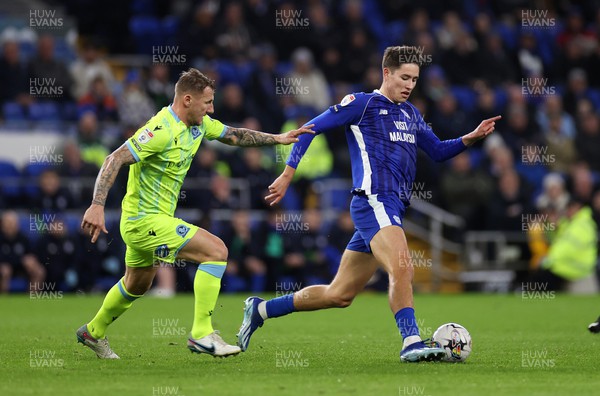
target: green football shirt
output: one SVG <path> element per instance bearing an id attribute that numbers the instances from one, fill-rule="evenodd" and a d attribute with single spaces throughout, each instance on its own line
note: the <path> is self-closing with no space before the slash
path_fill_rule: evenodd
<path id="1" fill-rule="evenodd" d="M 126 194 L 122 202 L 122 213 L 127 219 L 136 218 L 150 214 L 164 213 L 172 217 L 176 208 L 182 184 L 201 142 L 204 137 L 210 140 L 217 139 L 224 134 L 226 126 L 219 121 L 204 115 L 201 125 L 188 127 L 178 117 L 170 106 L 163 108 L 132 136 L 126 143 L 137 163 L 130 165 Z"/>

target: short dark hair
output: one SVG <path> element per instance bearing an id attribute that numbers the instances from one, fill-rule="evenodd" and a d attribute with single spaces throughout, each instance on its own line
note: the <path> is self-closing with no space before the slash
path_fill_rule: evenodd
<path id="1" fill-rule="evenodd" d="M 215 90 L 215 81 L 211 79 L 202 73 L 197 69 L 193 68 L 189 68 L 188 70 L 181 73 L 179 78 L 175 86 L 175 91 L 176 95 L 184 94 L 189 93 L 202 93 L 207 86 Z"/>
<path id="2" fill-rule="evenodd" d="M 398 68 L 407 63 L 416 64 L 420 67 L 422 64 L 421 60 L 423 56 L 422 51 L 414 46 L 392 46 L 385 49 L 382 62 L 382 69 L 387 68 L 393 71 Z"/>

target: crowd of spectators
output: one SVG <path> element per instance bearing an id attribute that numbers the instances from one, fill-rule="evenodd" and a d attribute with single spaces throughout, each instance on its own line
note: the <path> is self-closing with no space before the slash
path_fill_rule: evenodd
<path id="1" fill-rule="evenodd" d="M 74 2 L 65 1 L 66 8 L 79 23 L 80 42 L 73 62 L 56 56 L 55 44 L 64 38 L 46 33 L 38 35 L 33 53 L 24 56 L 18 34 L 3 32 L 0 62 L 0 99 L 3 121 L 1 133 L 38 121 L 64 136 L 61 162 L 17 170 L 22 182 L 18 189 L 4 187 L 0 202 L 4 210 L 0 235 L 0 275 L 4 281 L 13 274 L 27 276 L 33 284 L 46 278 L 65 290 L 94 290 L 104 286 L 97 280 L 119 274 L 123 249 L 116 220 L 110 224 L 111 234 L 92 246 L 70 218 L 79 216 L 90 202 L 94 179 L 106 155 L 121 144 L 161 107 L 169 105 L 178 73 L 193 65 L 217 81 L 214 117 L 227 124 L 276 133 L 301 125 L 351 92 L 376 90 L 381 84 L 381 54 L 385 45 L 416 45 L 424 62 L 418 85 L 411 98 L 440 139 L 454 138 L 474 129 L 482 119 L 501 113 L 496 134 L 442 166 L 431 162 L 420 153 L 416 192 L 426 192 L 427 200 L 465 218 L 468 230 L 523 231 L 523 214 L 562 212 L 572 196 L 592 207 L 596 220 L 600 220 L 600 44 L 600 11 L 588 5 L 558 9 L 549 1 L 544 14 L 523 12 L 534 7 L 528 2 L 448 2 L 456 5 L 425 1 L 415 4 L 370 0 L 324 1 L 198 1 L 178 10 L 167 1 L 138 0 L 114 6 L 124 11 L 115 20 L 114 32 L 105 32 Z M 317 211 L 323 208 L 315 181 L 350 177 L 349 157 L 341 129 L 315 139 L 298 171 L 297 182 L 279 210 L 266 207 L 263 198 L 267 187 L 281 170 L 289 150 L 283 148 L 233 150 L 204 142 L 192 164 L 178 207 L 200 211 L 195 221 L 223 238 L 231 252 L 224 288 L 229 291 L 274 289 L 279 282 L 308 284 L 330 279 L 353 228 L 346 211 L 324 222 Z M 171 22 L 174 27 L 154 42 L 139 29 L 139 21 Z M 121 171 L 106 205 L 117 212 L 127 183 L 127 171 Z M 125 51 L 148 60 L 143 68 L 111 65 L 111 57 Z M 152 62 L 152 46 L 176 51 L 185 62 Z M 31 95 L 31 80 L 52 81 L 51 88 L 61 87 L 61 95 Z M 210 213 L 219 209 L 231 210 L 230 221 L 213 220 Z M 347 208 L 348 196 L 333 209 Z M 249 215 L 258 209 L 263 214 L 260 219 Z M 298 218 L 285 218 L 295 210 Z M 10 288 L 3 280 L 1 290 Z"/>

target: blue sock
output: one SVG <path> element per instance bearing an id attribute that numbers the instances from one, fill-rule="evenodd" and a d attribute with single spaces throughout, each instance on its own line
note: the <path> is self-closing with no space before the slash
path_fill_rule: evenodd
<path id="1" fill-rule="evenodd" d="M 272 299 L 266 302 L 266 310 L 268 318 L 280 317 L 296 311 L 293 304 L 293 293 L 290 293 L 283 296 Z"/>
<path id="2" fill-rule="evenodd" d="M 415 316 L 414 309 L 410 307 L 406 307 L 398 311 L 395 315 L 396 322 L 401 334 L 404 339 L 410 336 L 419 336 L 419 331 Z"/>

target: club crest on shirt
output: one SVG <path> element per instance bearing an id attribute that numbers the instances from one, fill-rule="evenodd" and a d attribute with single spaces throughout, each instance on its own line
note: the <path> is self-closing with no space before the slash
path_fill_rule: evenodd
<path id="1" fill-rule="evenodd" d="M 355 100 L 355 96 L 352 94 L 348 94 L 350 95 L 346 95 L 342 100 L 340 104 L 341 106 L 345 106 L 349 104 L 350 103 Z"/>
<path id="2" fill-rule="evenodd" d="M 187 234 L 190 229 L 190 228 L 182 224 L 180 225 L 178 225 L 176 229 L 176 233 L 183 238 Z"/>
<path id="3" fill-rule="evenodd" d="M 148 129 L 143 129 L 145 130 L 141 132 L 137 139 L 138 142 L 142 144 L 144 144 L 154 137 L 153 133 Z"/>
<path id="4" fill-rule="evenodd" d="M 410 120 L 411 118 L 407 112 L 403 109 L 400 109 L 403 114 Z"/>
<path id="5" fill-rule="evenodd" d="M 201 132 L 198 126 L 192 126 L 191 128 L 191 132 L 193 139 L 194 139 L 198 138 L 201 134 Z"/>

